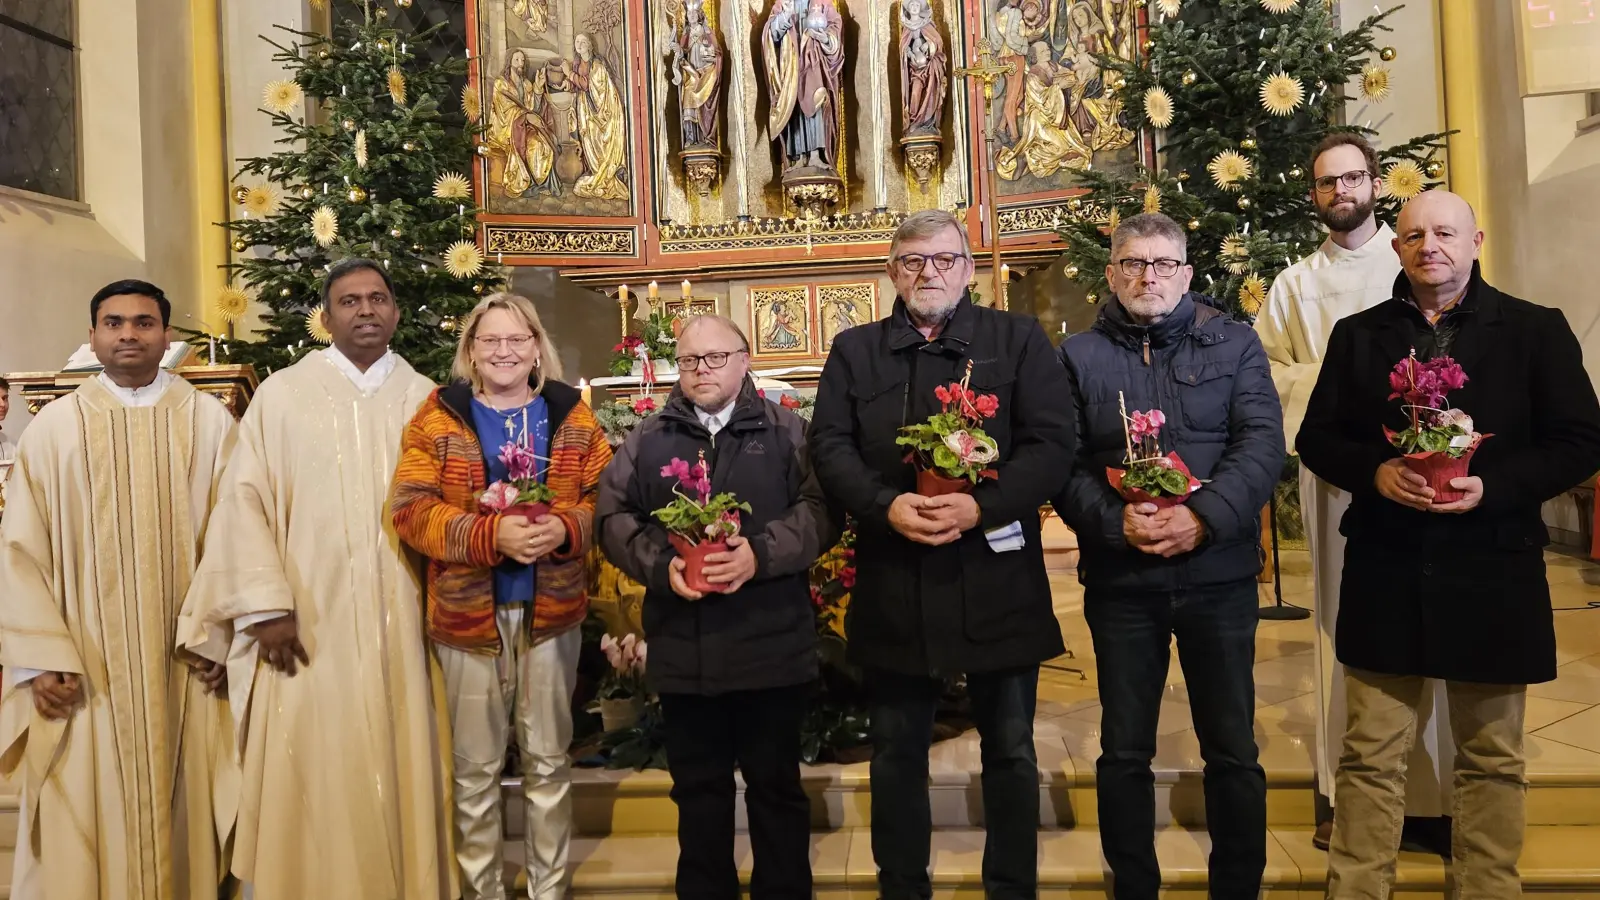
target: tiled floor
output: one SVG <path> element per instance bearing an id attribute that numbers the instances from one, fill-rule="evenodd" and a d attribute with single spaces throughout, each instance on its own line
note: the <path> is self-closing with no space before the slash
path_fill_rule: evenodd
<path id="1" fill-rule="evenodd" d="M 1559 669 L 1556 682 L 1530 686 L 1526 721 L 1530 776 L 1585 771 L 1600 777 L 1600 607 L 1600 575 L 1600 564 L 1550 553 L 1548 564 L 1556 621 Z M 1312 657 L 1313 623 L 1308 619 L 1296 621 L 1262 621 L 1258 627 L 1256 675 L 1257 701 L 1256 731 L 1266 768 L 1309 769 L 1316 708 Z M 1091 638 L 1082 614 L 1082 590 L 1071 573 L 1053 576 L 1056 610 L 1072 658 L 1053 661 L 1041 676 L 1038 733 L 1042 741 L 1061 739 L 1081 771 L 1097 757 L 1099 708 Z M 1200 764 L 1182 673 L 1174 651 L 1158 727 L 1157 769 L 1192 770 Z M 1284 602 L 1307 607 L 1313 603 L 1307 552 L 1288 550 L 1282 556 Z M 1272 585 L 1261 585 L 1262 603 L 1273 601 Z"/>

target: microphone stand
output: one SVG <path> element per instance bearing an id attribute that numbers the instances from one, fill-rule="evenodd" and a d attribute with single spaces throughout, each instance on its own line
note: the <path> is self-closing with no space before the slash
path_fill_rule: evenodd
<path id="1" fill-rule="evenodd" d="M 1258 608 L 1258 617 L 1262 620 L 1282 621 L 1299 620 L 1309 618 L 1311 614 L 1310 610 L 1290 604 L 1285 603 L 1283 596 L 1278 534 L 1276 527 L 1276 518 L 1278 503 L 1275 489 L 1269 501 L 1269 516 L 1271 523 L 1271 545 L 1274 591 L 1276 600 L 1275 605 Z M 1302 497 L 1302 511 L 1304 502 Z"/>

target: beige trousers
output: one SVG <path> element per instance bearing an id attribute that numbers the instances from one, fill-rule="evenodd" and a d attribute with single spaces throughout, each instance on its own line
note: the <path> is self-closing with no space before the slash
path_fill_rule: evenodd
<path id="1" fill-rule="evenodd" d="M 1315 722 L 1314 762 L 1318 787 L 1336 805 L 1333 787 L 1346 725 L 1345 670 L 1336 657 L 1334 644 L 1346 540 L 1339 531 L 1340 521 L 1350 503 L 1350 495 L 1317 478 L 1302 465 L 1299 478 L 1302 518 L 1312 555 L 1316 633 L 1313 649 L 1319 715 Z M 1416 705 L 1421 724 L 1406 766 L 1410 774 L 1405 800 L 1405 813 L 1410 816 L 1431 817 L 1444 816 L 1451 807 L 1452 767 L 1450 749 L 1453 744 L 1449 719 L 1445 713 L 1445 683 L 1430 678 Z"/>
<path id="2" fill-rule="evenodd" d="M 504 900 L 506 894 L 503 869 L 501 779 L 509 741 L 514 738 L 521 750 L 525 812 L 525 855 L 528 871 L 528 897 L 532 900 L 559 900 L 565 893 L 572 819 L 568 749 L 573 733 L 571 706 L 582 635 L 577 627 L 532 643 L 525 626 L 526 606 L 506 605 L 496 612 L 503 650 L 499 657 L 472 654 L 435 643 L 445 682 L 453 739 L 456 855 L 461 874 L 463 900 Z"/>
<path id="3" fill-rule="evenodd" d="M 1336 779 L 1337 811 L 1329 858 L 1329 899 L 1387 900 L 1394 884 L 1407 787 L 1407 759 L 1417 737 L 1417 706 L 1428 680 L 1346 669 L 1348 724 Z M 1525 686 L 1446 682 L 1447 705 L 1455 739 L 1452 848 L 1455 900 L 1510 900 L 1523 896 L 1517 866 L 1523 843 L 1526 790 L 1524 751 Z"/>

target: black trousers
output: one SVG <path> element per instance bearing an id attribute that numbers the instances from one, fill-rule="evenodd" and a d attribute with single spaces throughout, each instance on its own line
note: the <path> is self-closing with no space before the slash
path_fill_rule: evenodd
<path id="1" fill-rule="evenodd" d="M 686 694 L 661 694 L 669 769 L 674 783 L 670 793 L 678 811 L 679 856 L 675 889 L 678 900 L 737 900 L 741 896 L 733 850 L 735 831 L 735 765 L 743 776 L 754 867 L 750 885 L 751 900 L 810 900 L 812 893 L 810 854 L 810 806 L 800 781 L 800 729 L 813 685 L 803 685 L 709 696 Z"/>

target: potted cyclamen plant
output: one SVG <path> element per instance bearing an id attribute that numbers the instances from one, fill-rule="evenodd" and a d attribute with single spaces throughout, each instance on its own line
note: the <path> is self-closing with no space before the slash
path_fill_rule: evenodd
<path id="1" fill-rule="evenodd" d="M 1468 379 L 1461 366 L 1448 356 L 1437 357 L 1425 363 L 1418 362 L 1414 348 L 1408 357 L 1399 361 L 1390 373 L 1389 381 L 1392 392 L 1387 399 L 1402 399 L 1410 418 L 1410 427 L 1398 432 L 1384 427 L 1385 435 L 1391 445 L 1400 450 L 1407 468 L 1425 478 L 1434 492 L 1433 503 L 1450 503 L 1462 499 L 1466 493 L 1451 486 L 1452 479 L 1467 477 L 1471 458 L 1480 443 L 1492 435 L 1475 432 L 1472 418 L 1459 409 L 1443 407 L 1448 392 L 1464 387 Z"/>
<path id="2" fill-rule="evenodd" d="M 973 371 L 970 359 L 961 382 L 936 387 L 934 392 L 941 405 L 941 411 L 929 417 L 926 422 L 902 427 L 895 443 L 910 448 L 905 460 L 917 467 L 917 494 L 928 497 L 970 491 L 982 479 L 999 477 L 992 465 L 999 456 L 997 442 L 980 428 L 983 420 L 993 418 L 999 410 L 999 400 L 992 394 L 977 394 L 967 387 Z"/>
<path id="3" fill-rule="evenodd" d="M 597 694 L 596 707 L 601 716 L 604 731 L 610 733 L 631 727 L 639 718 L 645 706 L 645 670 L 647 654 L 647 643 L 630 633 L 619 641 L 608 634 L 601 639 L 600 646 L 611 667 L 602 678 Z"/>
<path id="4" fill-rule="evenodd" d="M 1150 503 L 1162 509 L 1183 503 L 1203 484 L 1196 479 L 1176 452 L 1161 453 L 1159 435 L 1166 421 L 1164 414 L 1160 409 L 1127 413 L 1123 394 L 1119 391 L 1119 409 L 1125 433 L 1125 469 L 1106 467 L 1107 480 L 1123 499 L 1130 503 Z"/>
<path id="5" fill-rule="evenodd" d="M 479 496 L 480 508 L 485 512 L 525 516 L 530 522 L 549 513 L 556 496 L 554 491 L 537 479 L 539 459 L 531 447 L 519 442 L 511 441 L 502 446 L 499 459 L 508 469 L 507 479 L 492 484 Z"/>
<path id="6" fill-rule="evenodd" d="M 727 539 L 738 535 L 740 528 L 739 511 L 752 512 L 750 505 L 738 501 L 733 493 L 727 492 L 712 495 L 709 469 L 702 450 L 696 463 L 692 465 L 676 457 L 660 470 L 662 476 L 673 479 L 674 501 L 652 513 L 667 530 L 670 542 L 685 562 L 684 582 L 691 590 L 701 593 L 721 592 L 727 586 L 706 581 L 703 572 L 706 555 L 727 551 Z"/>

